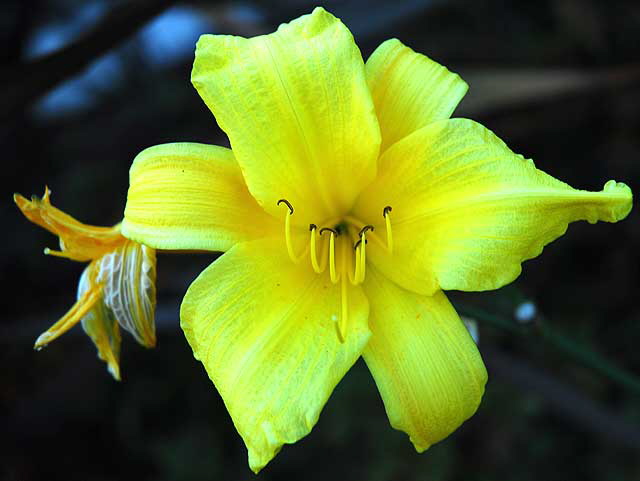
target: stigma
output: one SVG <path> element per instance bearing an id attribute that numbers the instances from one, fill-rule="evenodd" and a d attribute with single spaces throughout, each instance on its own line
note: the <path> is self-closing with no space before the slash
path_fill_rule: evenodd
<path id="1" fill-rule="evenodd" d="M 348 319 L 348 285 L 356 286 L 362 284 L 366 278 L 367 255 L 367 245 L 370 239 L 379 245 L 383 250 L 389 254 L 393 253 L 393 238 L 391 228 L 391 206 L 386 206 L 382 212 L 386 234 L 386 243 L 376 234 L 374 226 L 363 222 L 358 219 L 348 215 L 328 225 L 319 226 L 313 223 L 309 225 L 309 241 L 300 253 L 296 253 L 294 248 L 291 224 L 291 219 L 295 212 L 293 205 L 287 199 L 281 199 L 276 203 L 287 208 L 284 214 L 284 234 L 287 251 L 291 260 L 296 264 L 308 261 L 314 272 L 320 275 L 327 273 L 332 284 L 340 284 L 341 292 L 341 316 L 336 322 L 337 334 L 340 342 L 344 342 Z"/>

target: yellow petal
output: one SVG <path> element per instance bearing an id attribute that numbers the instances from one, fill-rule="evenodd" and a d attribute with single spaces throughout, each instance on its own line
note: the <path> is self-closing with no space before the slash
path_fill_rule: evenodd
<path id="1" fill-rule="evenodd" d="M 372 335 L 364 351 L 363 356 L 376 382 L 392 426 L 408 434 L 417 451 L 421 452 L 450 434 L 475 413 L 483 394 L 487 376 L 484 365 L 473 340 L 444 294 L 440 290 L 431 297 L 423 296 L 404 290 L 384 277 L 375 269 L 370 269 L 363 287 L 370 303 L 370 314 L 369 323 Z"/>
<path id="2" fill-rule="evenodd" d="M 105 303 L 103 297 L 100 297 L 94 305 L 86 312 L 81 321 L 83 330 L 92 340 L 98 351 L 98 357 L 106 363 L 109 372 L 118 382 L 121 378 L 119 362 L 120 354 L 121 337 L 118 323 L 112 311 Z M 84 271 L 79 284 L 78 293 L 78 298 L 81 299 L 88 292 L 94 289 L 93 283 L 90 279 L 90 270 L 93 266 L 89 265 Z"/>
<path id="3" fill-rule="evenodd" d="M 226 250 L 236 243 L 266 236 L 271 232 L 277 232 L 280 236 L 281 224 L 263 211 L 248 192 L 238 166 L 231 151 L 222 147 L 193 143 L 174 143 L 153 146 L 138 154 L 130 170 L 130 185 L 122 230 L 125 236 L 151 247 L 172 250 L 185 249 Z"/>
<path id="4" fill-rule="evenodd" d="M 380 159 L 381 174 L 359 199 L 356 214 L 363 220 L 380 224 L 382 210 L 387 204 L 393 207 L 392 215 L 394 250 L 390 256 L 370 242 L 369 257 L 387 276 L 407 289 L 424 294 L 431 294 L 439 288 L 470 291 L 496 289 L 514 280 L 521 271 L 521 263 L 540 254 L 544 246 L 565 233 L 568 223 L 579 220 L 616 222 L 626 217 L 632 206 L 632 193 L 625 184 L 608 181 L 601 192 L 577 190 L 535 168 L 533 162 L 515 154 L 490 131 L 475 122 L 464 119 L 453 119 L 432 124 L 393 145 Z"/>
<path id="5" fill-rule="evenodd" d="M 59 237 L 61 252 L 45 249 L 45 253 L 65 257 L 79 261 L 86 261 L 98 258 L 122 244 L 124 239 L 120 233 L 120 226 L 108 227 L 100 227 L 83 224 L 64 212 L 53 206 L 50 202 L 51 191 L 45 186 L 45 192 L 42 198 L 33 195 L 31 202 L 19 194 L 14 194 L 14 201 L 23 214 L 32 222 L 44 228 Z"/>
<path id="6" fill-rule="evenodd" d="M 154 347 L 156 343 L 154 315 L 155 315 L 156 297 L 155 283 L 156 279 L 156 259 L 155 250 L 133 241 L 127 241 L 123 246 L 100 259 L 98 281 L 103 283 L 104 304 L 112 311 L 115 318 L 122 327 L 133 335 L 140 344 L 146 347 Z"/>
<path id="7" fill-rule="evenodd" d="M 79 282 L 77 294 L 77 300 L 73 307 L 57 322 L 44 333 L 39 336 L 34 347 L 38 350 L 42 349 L 80 322 L 84 330 L 92 340 L 98 351 L 98 357 L 107 363 L 108 370 L 116 380 L 120 380 L 119 358 L 121 337 L 117 321 L 108 306 L 104 303 L 102 284 L 98 282 L 100 261 L 93 261 L 84 270 Z"/>
<path id="8" fill-rule="evenodd" d="M 349 313 L 344 343 L 339 342 L 335 324 L 341 314 L 341 295 L 339 285 L 332 285 L 328 275 L 317 276 L 306 263 L 296 265 L 291 262 L 281 241 L 260 240 L 236 245 L 204 271 L 189 288 L 181 307 L 181 325 L 197 359 L 201 361 L 222 397 L 238 431 L 248 447 L 250 468 L 257 472 L 272 459 L 284 443 L 292 443 L 309 433 L 334 387 L 359 356 L 369 336 L 367 324 L 368 303 L 359 287 L 349 287 Z"/>
<path id="9" fill-rule="evenodd" d="M 321 8 L 316 8 L 312 13 L 280 26 L 275 33 L 248 39 L 234 36 L 203 35 L 198 42 L 192 77 L 192 82 L 222 128 L 227 134 L 250 191 L 266 211 L 281 217 L 283 210 L 275 204 L 282 198 L 289 200 L 298 213 L 292 222 L 305 226 L 345 214 L 362 188 L 374 178 L 380 137 L 373 104 L 366 82 L 362 58 L 350 32 L 340 21 Z"/>
<path id="10" fill-rule="evenodd" d="M 83 272 L 79 286 L 77 300 L 65 315 L 37 338 L 34 348 L 40 350 L 75 326 L 102 298 L 102 290 L 100 285 L 96 281 L 98 271 L 96 262 L 92 262 Z"/>
<path id="11" fill-rule="evenodd" d="M 404 45 L 398 39 L 390 39 L 381 44 L 366 62 L 366 74 L 375 105 L 382 136 L 381 152 L 400 139 L 434 121 L 448 119 L 468 89 L 468 85 L 458 76 L 436 62 Z"/>

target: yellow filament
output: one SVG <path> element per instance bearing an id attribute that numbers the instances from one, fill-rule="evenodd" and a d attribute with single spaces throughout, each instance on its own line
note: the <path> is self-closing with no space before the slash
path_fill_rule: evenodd
<path id="1" fill-rule="evenodd" d="M 349 264 L 347 268 L 348 276 L 350 281 L 352 285 L 356 285 L 357 283 L 358 269 L 358 256 L 357 251 L 356 249 L 356 253 L 355 258 L 356 256 L 355 267 L 351 259 L 352 257 L 353 256 L 349 255 Z"/>
<path id="2" fill-rule="evenodd" d="M 359 249 L 359 254 L 358 256 L 360 261 L 359 266 L 359 275 L 356 279 L 357 283 L 359 284 L 363 282 L 365 277 L 366 269 L 366 233 L 362 233 Z"/>
<path id="3" fill-rule="evenodd" d="M 359 280 L 361 276 L 361 249 L 360 245 L 361 239 L 353 229 L 349 229 L 350 234 L 352 239 L 355 243 L 354 253 L 355 261 L 352 261 L 351 250 L 348 251 L 348 262 L 347 269 L 349 280 L 352 285 L 357 285 L 361 282 Z"/>
<path id="4" fill-rule="evenodd" d="M 330 234 L 329 249 L 329 262 L 330 274 L 331 282 L 335 284 L 339 279 L 338 275 L 336 271 L 335 252 L 335 235 L 332 231 Z"/>
<path id="5" fill-rule="evenodd" d="M 386 236 L 386 243 L 381 240 L 374 231 L 374 226 L 366 224 L 351 216 L 345 216 L 342 220 L 347 226 L 349 236 L 356 241 L 354 251 L 355 261 L 352 261 L 351 244 L 345 239 L 342 243 L 341 250 L 340 269 L 336 265 L 336 238 L 339 232 L 329 227 L 323 227 L 319 232 L 320 237 L 325 230 L 330 232 L 330 236 L 327 250 L 327 244 L 321 238 L 321 246 L 322 256 L 320 260 L 318 254 L 318 227 L 314 224 L 310 224 L 310 234 L 308 246 L 300 256 L 296 256 L 293 246 L 291 230 L 291 216 L 294 211 L 290 203 L 282 198 L 277 204 L 284 203 L 289 210 L 285 215 L 285 237 L 287 249 L 289 256 L 294 263 L 298 263 L 306 254 L 308 248 L 311 265 L 314 271 L 319 274 L 324 273 L 328 261 L 331 281 L 334 285 L 342 280 L 343 295 L 346 295 L 346 284 L 347 280 L 354 285 L 359 285 L 364 281 L 366 274 L 366 244 L 369 237 L 386 251 L 392 254 L 393 246 L 393 240 L 390 217 L 391 207 L 387 206 L 383 210 L 383 216 L 385 220 Z"/>
<path id="6" fill-rule="evenodd" d="M 356 251 L 356 259 L 355 264 L 351 259 L 351 250 L 349 249 L 344 252 L 348 257 L 347 265 L 346 270 L 349 275 L 349 282 L 355 286 L 357 282 L 358 272 L 358 259 L 357 248 Z M 351 237 L 354 238 L 353 232 L 351 232 Z"/>
<path id="7" fill-rule="evenodd" d="M 361 271 L 361 259 L 360 252 L 361 248 L 359 245 L 355 250 L 355 270 L 353 284 L 356 285 L 360 283 Z"/>
<path id="8" fill-rule="evenodd" d="M 323 239 L 321 241 L 321 245 L 320 249 L 322 254 L 320 260 L 319 264 L 320 268 L 320 273 L 324 272 L 326 269 L 329 256 L 329 251 L 327 242 Z"/>
<path id="9" fill-rule="evenodd" d="M 346 240 L 342 242 L 343 246 L 342 248 L 341 271 L 341 316 L 338 323 L 336 324 L 338 337 L 340 343 L 344 343 L 346 336 L 346 332 L 348 316 L 348 290 L 347 280 L 348 276 L 346 275 L 347 261 L 346 263 L 347 256 L 350 256 L 349 250 L 350 250 L 349 244 Z"/>
<path id="10" fill-rule="evenodd" d="M 313 268 L 316 273 L 321 273 L 323 270 L 318 263 L 316 245 L 316 227 L 315 225 L 310 228 L 310 253 L 311 263 Z"/>
<path id="11" fill-rule="evenodd" d="M 369 230 L 368 235 L 372 241 L 373 241 L 386 251 L 390 253 L 388 245 L 373 231 Z M 354 226 L 358 229 L 361 229 L 368 224 L 366 224 L 358 219 L 351 216 L 345 216 L 344 221 Z"/>
<path id="12" fill-rule="evenodd" d="M 385 219 L 386 232 L 387 238 L 387 248 L 389 252 L 389 253 L 393 253 L 393 239 L 391 227 L 390 214 L 390 208 L 389 210 L 385 209 L 383 215 Z"/>
<path id="13" fill-rule="evenodd" d="M 288 210 L 285 216 L 285 237 L 287 250 L 289 255 L 291 259 L 294 263 L 298 263 L 298 259 L 295 254 L 293 249 L 291 232 L 290 219 L 292 213 Z"/>

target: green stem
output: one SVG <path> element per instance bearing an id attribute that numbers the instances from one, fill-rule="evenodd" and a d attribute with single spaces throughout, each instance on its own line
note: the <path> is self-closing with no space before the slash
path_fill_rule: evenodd
<path id="1" fill-rule="evenodd" d="M 493 314 L 475 307 L 465 306 L 455 306 L 460 314 L 477 320 L 493 327 L 507 331 L 511 333 L 523 336 L 529 336 L 533 333 L 537 333 L 550 345 L 565 355 L 608 378 L 635 393 L 640 395 L 640 378 L 633 374 L 622 369 L 595 352 L 583 345 L 578 344 L 572 339 L 566 337 L 553 329 L 546 320 L 540 318 L 528 326 L 520 325 L 508 318 Z"/>

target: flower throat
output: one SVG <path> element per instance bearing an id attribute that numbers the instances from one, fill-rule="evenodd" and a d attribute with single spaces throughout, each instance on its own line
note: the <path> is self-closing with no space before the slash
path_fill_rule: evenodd
<path id="1" fill-rule="evenodd" d="M 286 246 L 290 258 L 296 264 L 300 263 L 307 255 L 314 271 L 318 274 L 324 273 L 328 266 L 330 279 L 333 284 L 341 283 L 341 314 L 339 323 L 336 319 L 337 332 L 340 342 L 344 342 L 346 328 L 348 317 L 348 284 L 356 286 L 364 281 L 366 273 L 366 248 L 369 238 L 380 246 L 385 251 L 391 254 L 393 249 L 393 240 L 390 215 L 393 207 L 385 206 L 382 215 L 385 220 L 386 236 L 386 243 L 375 234 L 373 225 L 364 223 L 349 215 L 345 216 L 337 222 L 319 228 L 316 224 L 309 224 L 309 242 L 300 254 L 295 253 L 291 231 L 291 219 L 295 211 L 291 203 L 285 199 L 280 199 L 276 204 L 288 207 L 285 213 L 284 226 Z"/>

